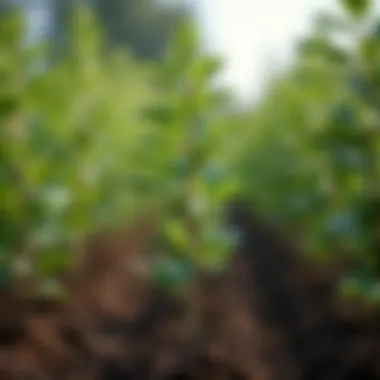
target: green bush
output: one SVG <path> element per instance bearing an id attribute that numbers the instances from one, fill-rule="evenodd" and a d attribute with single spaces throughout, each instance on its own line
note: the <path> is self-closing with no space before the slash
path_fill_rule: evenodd
<path id="1" fill-rule="evenodd" d="M 248 118 L 253 128 L 242 127 L 242 133 L 245 137 L 246 144 L 237 161 L 245 192 L 255 205 L 260 205 L 263 211 L 286 229 L 296 231 L 303 251 L 317 258 L 329 259 L 342 252 L 350 256 L 354 264 L 353 273 L 349 273 L 349 280 L 343 282 L 343 293 L 353 293 L 347 288 L 356 286 L 356 292 L 364 296 L 377 292 L 377 280 L 380 274 L 378 227 L 380 220 L 379 207 L 379 138 L 378 125 L 379 121 L 378 102 L 379 97 L 378 64 L 380 45 L 378 22 L 370 17 L 364 17 L 370 8 L 370 1 L 344 1 L 350 16 L 326 15 L 320 17 L 314 31 L 300 43 L 296 61 L 291 68 L 273 81 L 261 103 Z M 378 296 L 370 296 L 371 300 L 378 302 Z"/>
<path id="2" fill-rule="evenodd" d="M 154 262 L 152 275 L 160 284 L 181 289 L 198 269 L 212 270 L 223 266 L 232 243 L 231 235 L 222 230 L 220 213 L 226 198 L 237 185 L 224 170 L 222 144 L 226 137 L 222 115 L 224 95 L 212 90 L 211 79 L 220 65 L 216 59 L 201 56 L 192 25 L 184 25 L 165 62 L 146 64 L 135 60 L 125 52 L 106 49 L 93 14 L 84 8 L 75 17 L 67 56 L 59 63 L 47 66 L 48 51 L 38 55 L 23 46 L 22 20 L 18 14 L 8 18 L 1 25 L 0 37 L 4 42 L 0 49 L 2 86 L 1 99 L 1 197 L 5 200 L 1 214 L 1 254 L 3 286 L 7 286 L 18 276 L 33 276 L 39 279 L 43 291 L 51 291 L 57 286 L 50 286 L 59 272 L 69 266 L 87 234 L 132 223 L 145 213 L 157 212 L 161 229 L 158 237 L 163 243 L 164 252 Z"/>
<path id="3" fill-rule="evenodd" d="M 3 20 L 0 27 L 0 75 L 2 84 L 0 92 L 1 153 L 0 170 L 0 190 L 2 202 L 0 238 L 1 244 L 0 260 L 3 264 L 2 277 L 7 278 L 19 274 L 33 273 L 43 279 L 53 276 L 71 261 L 71 255 L 87 233 L 113 226 L 134 216 L 140 208 L 138 191 L 135 184 L 138 180 L 137 157 L 150 130 L 148 122 L 139 117 L 140 110 L 150 102 L 153 92 L 148 84 L 149 70 L 142 65 L 137 65 L 132 58 L 123 52 L 111 51 L 106 54 L 92 14 L 85 10 L 77 14 L 73 27 L 70 54 L 61 62 L 51 67 L 46 67 L 46 49 L 36 55 L 36 48 L 25 48 L 23 41 L 22 18 L 18 13 Z"/>
<path id="4" fill-rule="evenodd" d="M 49 53 L 45 49 L 24 47 L 22 19 L 16 14 L 0 23 L 0 142 L 0 198 L 4 200 L 0 212 L 0 284 L 8 287 L 21 276 L 33 276 L 39 280 L 42 291 L 57 291 L 54 281 L 61 270 L 69 266 L 88 233 L 127 226 L 145 214 L 156 214 L 159 229 L 151 244 L 151 279 L 164 289 L 184 294 L 194 312 L 189 316 L 196 330 L 198 294 L 196 281 L 203 272 L 224 270 L 236 241 L 235 231 L 227 231 L 223 223 L 223 205 L 235 195 L 248 197 L 256 210 L 268 215 L 285 229 L 295 231 L 303 251 L 317 258 L 328 259 L 341 250 L 354 259 L 354 270 L 342 284 L 343 294 L 366 294 L 371 302 L 377 303 L 377 280 L 380 274 L 379 245 L 379 141 L 378 124 L 380 36 L 379 26 L 370 16 L 370 3 L 366 1 L 344 1 L 350 16 L 341 18 L 329 14 L 319 18 L 315 30 L 300 43 L 298 57 L 290 69 L 273 79 L 259 105 L 250 112 L 239 112 L 233 109 L 231 99 L 213 82 L 222 63 L 203 53 L 194 28 L 187 23 L 179 30 L 165 58 L 158 62 L 140 62 L 127 52 L 107 48 L 92 13 L 85 9 L 76 14 L 66 56 L 59 63 L 49 64 Z M 349 44 L 342 43 L 342 36 L 351 40 Z"/>

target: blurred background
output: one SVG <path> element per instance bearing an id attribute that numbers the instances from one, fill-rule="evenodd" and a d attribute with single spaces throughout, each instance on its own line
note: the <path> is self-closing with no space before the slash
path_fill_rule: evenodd
<path id="1" fill-rule="evenodd" d="M 0 378 L 5 380 L 58 378 L 63 380 L 180 379 L 378 379 L 380 281 L 380 1 L 371 0 L 111 0 L 0 0 Z"/>
<path id="2" fill-rule="evenodd" d="M 244 100 L 249 100 L 252 96 L 257 97 L 265 82 L 266 77 L 288 64 L 294 53 L 294 45 L 299 38 L 310 30 L 315 13 L 322 11 L 335 11 L 340 7 L 333 1 L 319 1 L 293 0 L 285 5 L 272 2 L 259 3 L 246 0 L 233 1 L 229 0 L 223 2 L 192 0 L 162 0 L 160 6 L 162 10 L 165 6 L 167 15 L 163 15 L 162 19 L 170 23 L 156 21 L 156 31 L 160 31 L 155 41 L 155 47 L 148 48 L 148 40 L 154 37 L 145 37 L 145 50 L 142 42 L 138 43 L 138 38 L 133 39 L 133 28 L 137 28 L 137 20 L 135 27 L 118 27 L 117 23 L 124 24 L 129 16 L 118 16 L 120 20 L 116 21 L 115 15 L 124 5 L 114 5 L 109 2 L 105 6 L 100 3 L 87 2 L 97 12 L 107 9 L 102 17 L 107 29 L 112 36 L 109 41 L 123 44 L 135 50 L 144 57 L 155 58 L 163 43 L 157 41 L 164 41 L 171 23 L 186 14 L 194 18 L 202 33 L 202 44 L 208 49 L 222 56 L 225 62 L 225 67 L 221 75 L 224 81 L 233 87 Z M 7 2 L 24 8 L 28 12 L 29 24 L 29 38 L 33 40 L 49 37 L 60 38 L 66 31 L 62 20 L 64 12 L 70 12 L 70 8 L 78 4 L 77 3 L 42 1 L 21 1 Z M 142 23 L 147 34 L 153 33 L 153 27 L 148 27 L 146 18 Z M 132 14 L 128 4 L 122 12 Z M 6 1 L 2 8 L 10 7 Z"/>

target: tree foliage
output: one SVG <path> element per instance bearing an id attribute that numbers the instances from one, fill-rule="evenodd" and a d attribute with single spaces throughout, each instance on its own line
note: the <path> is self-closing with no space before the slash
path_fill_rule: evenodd
<path id="1" fill-rule="evenodd" d="M 47 68 L 40 66 L 49 53 L 45 50 L 24 47 L 22 21 L 16 14 L 0 23 L 0 121 L 1 127 L 0 168 L 0 198 L 4 200 L 0 214 L 0 235 L 1 285 L 6 286 L 18 276 L 34 275 L 43 284 L 57 278 L 56 273 L 68 266 L 85 236 L 89 233 L 132 223 L 139 215 L 155 213 L 159 228 L 151 246 L 151 279 L 167 290 L 196 294 L 188 291 L 203 272 L 224 270 L 236 241 L 235 231 L 228 231 L 223 223 L 223 207 L 235 194 L 250 199 L 255 210 L 268 215 L 285 229 L 297 232 L 297 238 L 304 252 L 318 258 L 329 258 L 342 251 L 353 259 L 355 265 L 342 286 L 343 293 L 365 294 L 372 302 L 378 303 L 377 281 L 380 274 L 379 213 L 379 71 L 380 43 L 379 24 L 364 16 L 370 4 L 362 3 L 356 8 L 349 2 L 347 17 L 328 15 L 319 18 L 315 30 L 300 43 L 296 60 L 292 67 L 273 80 L 260 104 L 250 112 L 231 112 L 231 100 L 213 83 L 222 62 L 203 53 L 195 29 L 188 23 L 181 24 L 163 60 L 149 63 L 132 59 L 124 49 L 112 48 L 104 55 L 108 35 L 100 32 L 94 13 L 85 8 L 75 14 L 65 57 Z M 196 296 L 188 301 L 196 309 Z M 351 17 L 353 11 L 364 17 Z"/>
<path id="2" fill-rule="evenodd" d="M 285 228 L 296 230 L 303 250 L 317 257 L 331 258 L 334 254 L 344 252 L 352 257 L 354 264 L 348 287 L 352 290 L 354 277 L 357 291 L 365 295 L 374 293 L 377 302 L 377 279 L 380 273 L 378 233 L 379 219 L 379 142 L 378 125 L 379 121 L 378 104 L 378 59 L 380 46 L 378 23 L 368 20 L 330 15 L 317 25 L 315 31 L 300 43 L 296 61 L 292 67 L 273 82 L 262 102 L 249 118 L 252 129 L 242 128 L 247 144 L 239 156 L 238 165 L 246 194 L 257 205 Z M 370 7 L 370 2 L 345 2 L 349 13 L 362 14 Z M 330 28 L 325 28 L 327 20 Z"/>
<path id="3" fill-rule="evenodd" d="M 1 197 L 2 201 L 1 220 L 1 261 L 5 264 L 4 269 L 17 271 L 21 260 L 23 271 L 39 272 L 42 277 L 49 276 L 70 261 L 70 255 L 86 234 L 99 229 L 112 227 L 119 220 L 125 220 L 127 215 L 134 216 L 133 209 L 138 206 L 137 187 L 131 182 L 138 182 L 136 162 L 137 153 L 148 133 L 148 124 L 140 120 L 138 112 L 149 100 L 152 92 L 147 83 L 147 70 L 142 66 L 138 66 L 123 52 L 115 52 L 104 57 L 101 42 L 91 13 L 84 11 L 78 14 L 73 25 L 73 35 L 70 53 L 64 60 L 47 70 L 37 70 L 43 57 L 32 49 L 26 50 L 23 45 L 22 21 L 16 13 L 1 23 L 1 64 L 0 73 L 2 81 L 0 102 L 1 108 Z"/>
<path id="4" fill-rule="evenodd" d="M 222 265 L 231 243 L 229 236 L 222 230 L 220 213 L 222 204 L 235 185 L 224 174 L 221 144 L 225 138 L 221 103 L 223 96 L 211 89 L 210 82 L 219 64 L 213 57 L 201 57 L 194 29 L 187 23 L 179 33 L 165 62 L 154 64 L 135 63 L 125 51 L 116 50 L 104 57 L 104 40 L 93 14 L 84 7 L 73 20 L 67 54 L 63 60 L 47 68 L 39 68 L 45 56 L 23 46 L 22 20 L 16 13 L 1 24 L 2 90 L 1 95 L 1 197 L 5 200 L 1 214 L 1 260 L 3 267 L 2 278 L 8 281 L 18 276 L 38 276 L 42 285 L 54 279 L 59 271 L 70 265 L 72 257 L 87 234 L 131 222 L 144 213 L 158 211 L 162 228 L 158 237 L 164 250 L 154 261 L 152 276 L 161 284 L 185 284 L 189 274 L 198 268 L 214 269 Z"/>

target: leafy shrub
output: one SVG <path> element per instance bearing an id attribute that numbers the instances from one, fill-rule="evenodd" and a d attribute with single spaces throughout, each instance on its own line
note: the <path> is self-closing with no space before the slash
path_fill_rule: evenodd
<path id="1" fill-rule="evenodd" d="M 186 24 L 179 30 L 165 59 L 159 62 L 138 62 L 127 52 L 107 49 L 92 14 L 84 9 L 75 16 L 67 57 L 49 66 L 46 52 L 23 46 L 22 19 L 15 15 L 0 23 L 0 119 L 1 127 L 0 172 L 1 222 L 0 235 L 1 286 L 7 286 L 19 275 L 36 277 L 44 290 L 64 267 L 68 267 L 87 233 L 132 223 L 140 214 L 151 213 L 157 214 L 159 230 L 153 240 L 151 278 L 166 290 L 184 293 L 195 312 L 189 317 L 197 319 L 197 280 L 203 272 L 224 270 L 237 239 L 233 231 L 226 231 L 223 221 L 223 205 L 234 195 L 243 195 L 285 228 L 296 232 L 304 251 L 318 257 L 328 258 L 342 250 L 354 258 L 355 270 L 342 285 L 344 294 L 369 294 L 371 302 L 377 302 L 377 281 L 380 271 L 378 230 L 379 226 L 379 156 L 378 121 L 380 40 L 378 24 L 368 17 L 370 3 L 366 1 L 344 1 L 351 16 L 343 19 L 328 15 L 319 18 L 316 30 L 301 43 L 295 64 L 271 83 L 261 103 L 251 112 L 235 112 L 227 95 L 213 83 L 220 66 L 218 60 L 203 53 L 193 26 Z M 350 44 L 344 44 L 342 37 L 350 37 Z"/>
<path id="2" fill-rule="evenodd" d="M 378 247 L 378 227 L 379 173 L 378 168 L 379 156 L 377 66 L 380 47 L 377 30 L 377 22 L 365 16 L 371 4 L 366 1 L 345 1 L 345 5 L 353 17 L 342 18 L 332 15 L 324 16 L 325 23 L 319 22 L 314 32 L 300 44 L 297 59 L 293 66 L 272 83 L 263 101 L 250 117 L 252 129 L 242 128 L 246 144 L 237 162 L 245 191 L 255 204 L 259 204 L 266 213 L 287 229 L 296 229 L 303 249 L 316 257 L 332 258 L 335 253 L 344 252 L 352 256 L 354 263 L 354 274 L 349 273 L 350 285 L 344 280 L 344 287 L 357 286 L 357 292 L 366 296 L 377 289 L 377 279 L 379 275 Z"/>
<path id="3" fill-rule="evenodd" d="M 45 67 L 47 53 L 35 54 L 35 48 L 25 48 L 23 41 L 22 17 L 17 13 L 1 22 L 0 73 L 2 82 L 0 98 L 1 138 L 0 189 L 2 202 L 1 219 L 1 257 L 3 278 L 10 278 L 14 275 L 29 272 L 36 274 L 41 278 L 49 278 L 71 262 L 71 255 L 85 235 L 98 229 L 109 228 L 135 214 L 133 209 L 139 209 L 137 187 L 131 185 L 139 174 L 135 165 L 138 154 L 149 131 L 149 125 L 139 117 L 140 109 L 148 103 L 152 95 L 148 82 L 148 69 L 138 65 L 124 52 L 112 51 L 105 54 L 95 21 L 88 11 L 84 10 L 77 15 L 74 23 L 70 54 L 62 61 L 50 67 Z"/>
<path id="4" fill-rule="evenodd" d="M 224 169 L 222 146 L 227 136 L 223 116 L 223 94 L 212 90 L 212 79 L 220 63 L 212 57 L 201 57 L 192 25 L 184 25 L 165 62 L 154 64 L 139 63 L 124 51 L 106 50 L 94 16 L 86 9 L 81 9 L 73 23 L 69 54 L 61 62 L 46 66 L 48 53 L 33 55 L 23 45 L 22 19 L 17 14 L 2 23 L 0 37 L 5 41 L 1 46 L 2 68 L 1 118 L 2 128 L 1 194 L 5 200 L 1 214 L 1 253 L 3 286 L 8 286 L 15 275 L 37 277 L 44 291 L 58 290 L 52 284 L 61 270 L 69 266 L 83 239 L 89 233 L 130 223 L 142 214 L 157 211 L 162 229 L 159 237 L 165 250 L 160 262 L 154 262 L 152 277 L 160 284 L 181 289 L 198 269 L 214 270 L 222 267 L 231 249 L 232 237 L 222 229 L 221 220 L 222 204 L 237 185 Z"/>

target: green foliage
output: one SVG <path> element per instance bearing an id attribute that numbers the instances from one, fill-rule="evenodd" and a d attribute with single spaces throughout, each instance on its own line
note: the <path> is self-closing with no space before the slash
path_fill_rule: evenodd
<path id="1" fill-rule="evenodd" d="M 247 146 L 241 153 L 237 163 L 244 189 L 251 200 L 285 228 L 296 231 L 303 249 L 316 257 L 331 258 L 334 252 L 344 252 L 354 257 L 361 275 L 353 274 L 348 282 L 343 285 L 343 294 L 357 293 L 370 299 L 379 277 L 379 249 L 377 233 L 380 220 L 377 206 L 379 198 L 379 163 L 378 105 L 377 58 L 380 47 L 376 23 L 361 35 L 355 35 L 354 45 L 341 45 L 337 37 L 349 33 L 358 26 L 358 20 L 336 20 L 335 27 L 328 30 L 317 30 L 300 44 L 298 59 L 291 69 L 273 82 L 264 100 L 248 119 L 254 128 L 241 127 Z M 366 2 L 348 2 L 349 11 L 364 14 L 370 4 Z M 330 16 L 329 23 L 334 25 L 334 17 Z M 368 21 L 364 19 L 362 23 L 368 25 Z"/>
<path id="2" fill-rule="evenodd" d="M 54 67 L 35 73 L 34 68 L 43 62 L 44 56 L 39 57 L 22 47 L 23 34 L 19 15 L 14 15 L 1 22 L 0 39 L 5 42 L 0 45 L 0 75 L 2 82 L 0 94 L 1 114 L 0 180 L 1 206 L 1 259 L 4 267 L 16 267 L 18 261 L 32 261 L 33 272 L 47 278 L 70 264 L 70 252 L 74 252 L 85 235 L 98 229 L 109 228 L 135 215 L 134 209 L 139 208 L 138 191 L 130 185 L 136 178 L 138 171 L 135 165 L 137 157 L 149 128 L 148 122 L 141 120 L 138 113 L 150 100 L 152 92 L 148 84 L 148 73 L 143 66 L 139 67 L 124 53 L 115 52 L 104 57 L 96 23 L 91 14 L 84 9 L 74 20 L 70 54 Z"/>
<path id="3" fill-rule="evenodd" d="M 0 288 L 8 287 L 17 277 L 36 276 L 44 292 L 55 294 L 62 290 L 56 280 L 60 272 L 70 267 L 85 236 L 90 233 L 131 223 L 144 213 L 157 215 L 159 230 L 152 249 L 151 279 L 165 291 L 192 291 L 191 282 L 204 272 L 220 272 L 228 263 L 238 236 L 223 226 L 223 207 L 233 195 L 242 195 L 252 200 L 252 205 L 272 217 L 275 222 L 296 233 L 305 252 L 317 258 L 330 258 L 334 252 L 347 252 L 358 265 L 338 290 L 345 296 L 366 296 L 367 301 L 377 306 L 379 302 L 377 281 L 380 274 L 380 240 L 377 235 L 380 227 L 379 160 L 380 41 L 379 26 L 375 23 L 355 37 L 354 45 L 345 46 L 337 42 L 336 34 L 350 33 L 368 22 L 364 17 L 370 4 L 366 2 L 345 2 L 349 11 L 364 18 L 336 19 L 328 14 L 320 18 L 318 28 L 300 43 L 298 59 L 289 70 L 273 80 L 260 104 L 251 112 L 230 113 L 231 102 L 213 82 L 222 64 L 218 59 L 202 54 L 196 31 L 189 22 L 179 28 L 165 57 L 159 62 L 136 62 L 125 50 L 105 49 L 107 37 L 102 34 L 93 13 L 83 8 L 73 20 L 66 56 L 52 66 L 44 67 L 50 50 L 24 47 L 22 21 L 17 14 L 0 21 L 0 199 L 5 200 L 0 206 Z"/>
<path id="4" fill-rule="evenodd" d="M 353 16 L 364 16 L 369 10 L 371 4 L 371 0 L 341 0 L 341 2 Z"/>
<path id="5" fill-rule="evenodd" d="M 57 275 L 70 267 L 85 236 L 93 232 L 131 223 L 139 216 L 156 210 L 162 218 L 160 235 L 165 244 L 164 258 L 154 262 L 151 274 L 155 282 L 164 288 L 183 288 L 198 270 L 218 270 L 223 267 L 233 247 L 232 237 L 222 230 L 222 204 L 236 189 L 236 181 L 226 171 L 223 150 L 228 140 L 223 117 L 223 96 L 213 89 L 212 81 L 220 65 L 213 57 L 202 57 L 194 28 L 187 22 L 180 28 L 165 61 L 155 64 L 136 63 L 125 51 L 113 50 L 104 57 L 104 40 L 93 13 L 87 8 L 82 8 L 73 19 L 67 54 L 60 62 L 36 71 L 36 67 L 44 63 L 49 51 L 44 49 L 40 56 L 22 46 L 23 32 L 19 15 L 9 17 L 1 24 L 0 73 L 3 84 L 0 93 L 1 118 L 0 191 L 3 202 L 1 213 L 1 285 L 5 286 L 15 279 L 33 276 L 39 279 L 43 290 L 52 294 L 58 291 Z"/>
<path id="6" fill-rule="evenodd" d="M 149 161 L 159 163 L 158 156 L 162 157 L 161 166 L 155 168 L 155 173 L 162 173 L 162 182 L 166 184 L 167 189 L 164 199 L 164 219 L 161 224 L 163 237 L 166 242 L 168 256 L 174 251 L 186 262 L 190 262 L 199 270 L 218 270 L 225 265 L 233 248 L 232 237 L 222 230 L 222 207 L 228 198 L 236 189 L 236 182 L 231 174 L 226 172 L 226 168 L 223 162 L 223 153 L 219 150 L 229 135 L 218 136 L 223 118 L 223 105 L 216 103 L 217 91 L 212 89 L 212 81 L 220 63 L 212 57 L 204 56 L 200 52 L 196 31 L 191 24 L 185 23 L 178 31 L 166 60 L 156 70 L 156 85 L 159 92 L 168 96 L 161 98 L 159 103 L 148 110 L 147 114 L 160 130 L 158 134 L 162 145 L 156 145 L 156 150 L 150 152 L 158 157 Z M 187 271 L 179 270 L 177 274 L 183 274 L 187 280 L 191 279 Z M 173 272 L 169 268 L 167 272 L 169 277 Z M 172 269 L 172 262 L 167 260 L 168 265 Z"/>

